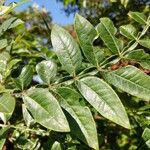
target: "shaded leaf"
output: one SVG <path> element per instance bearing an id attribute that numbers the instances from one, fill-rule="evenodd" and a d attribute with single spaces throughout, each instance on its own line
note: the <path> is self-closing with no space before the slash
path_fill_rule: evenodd
<path id="1" fill-rule="evenodd" d="M 128 67 L 124 67 L 115 71 L 109 72 L 103 72 L 103 77 L 104 77 L 106 81 L 115 86 L 123 91 L 128 93 L 134 96 L 136 96 L 142 99 L 149 101 L 150 97 L 150 77 L 140 70 L 133 66 L 126 66 Z"/>
<path id="2" fill-rule="evenodd" d="M 28 127 L 34 124 L 34 120 L 28 111 L 25 105 L 26 104 L 22 104 L 22 109 L 23 117 L 25 122 Z"/>
<path id="3" fill-rule="evenodd" d="M 56 76 L 57 70 L 57 66 L 56 65 L 52 60 L 48 60 L 48 61 L 45 60 L 43 61 L 38 64 L 37 63 L 36 70 L 37 72 L 40 77 L 44 83 L 48 84 L 49 86 L 51 79 L 52 79 Z"/>
<path id="4" fill-rule="evenodd" d="M 129 59 L 134 60 L 140 63 L 143 68 L 150 69 L 150 55 L 143 50 L 141 49 L 136 50 L 132 51 L 125 56 L 125 57 Z"/>
<path id="5" fill-rule="evenodd" d="M 0 150 L 2 150 L 6 140 L 8 131 L 8 128 L 1 128 L 0 131 Z"/>
<path id="6" fill-rule="evenodd" d="M 32 89 L 28 91 L 27 95 L 25 95 L 23 96 L 23 100 L 27 108 L 31 113 L 35 121 L 47 128 L 51 130 L 62 132 L 68 132 L 70 131 L 68 123 L 59 105 L 59 104 L 56 99 L 49 91 L 45 89 L 40 88 L 38 89 Z"/>
<path id="7" fill-rule="evenodd" d="M 69 122 L 71 130 L 71 132 L 75 135 L 85 143 L 89 145 L 91 147 L 95 149 L 98 149 L 98 143 L 96 127 L 95 123 L 89 108 L 81 105 L 79 102 L 80 95 L 75 91 L 69 88 L 64 87 L 60 87 L 62 88 L 57 89 L 57 92 L 61 95 L 63 99 L 61 99 L 61 105 L 70 115 L 74 120 L 74 122 L 70 121 Z"/>
<path id="8" fill-rule="evenodd" d="M 62 150 L 61 145 L 59 142 L 55 141 L 51 148 L 51 150 Z"/>
<path id="9" fill-rule="evenodd" d="M 33 74 L 33 70 L 31 66 L 30 65 L 26 65 L 28 66 L 23 67 L 20 75 L 19 76 L 19 77 L 13 79 L 13 80 L 18 88 L 21 90 L 22 90 L 29 85 L 32 80 Z"/>
<path id="10" fill-rule="evenodd" d="M 113 89 L 105 82 L 103 80 L 96 77 L 84 77 L 86 78 L 82 78 L 79 82 L 78 80 L 77 86 L 79 90 L 84 97 L 99 113 L 106 118 L 126 128 L 130 128 L 130 124 L 124 107 L 121 102 L 119 98 Z"/>
<path id="11" fill-rule="evenodd" d="M 77 44 L 71 35 L 66 31 L 62 28 L 56 25 L 55 25 L 52 30 L 51 37 L 53 48 L 54 48 L 59 59 L 59 60 L 63 66 L 63 67 L 68 73 L 72 75 L 76 73 L 80 68 L 82 60 L 82 58 L 80 50 Z"/>

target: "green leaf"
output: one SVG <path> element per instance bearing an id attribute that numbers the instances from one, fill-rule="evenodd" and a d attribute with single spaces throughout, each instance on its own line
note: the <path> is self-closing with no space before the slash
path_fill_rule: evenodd
<path id="1" fill-rule="evenodd" d="M 145 100 L 149 101 L 150 97 L 150 77 L 140 70 L 135 67 L 131 66 L 126 66 L 128 67 L 124 67 L 115 71 L 109 72 L 103 72 L 103 74 L 102 74 L 106 81 L 115 86 L 123 91 L 128 93 L 134 96 L 136 96 L 144 100 Z"/>
<path id="2" fill-rule="evenodd" d="M 105 59 L 105 56 L 104 51 L 101 47 L 95 46 L 93 47 L 96 59 L 98 64 L 102 63 Z"/>
<path id="3" fill-rule="evenodd" d="M 35 123 L 33 118 L 28 111 L 25 105 L 26 104 L 22 104 L 22 111 L 24 120 L 27 126 L 29 127 Z"/>
<path id="4" fill-rule="evenodd" d="M 142 137 L 145 142 L 149 140 L 150 140 L 150 129 L 149 128 L 145 128 L 143 132 Z"/>
<path id="5" fill-rule="evenodd" d="M 130 124 L 124 107 L 121 102 L 119 98 L 112 88 L 105 82 L 103 80 L 96 77 L 86 77 L 77 82 L 77 86 L 79 90 L 84 97 L 99 113 L 106 118 L 126 128 L 130 128 Z"/>
<path id="6" fill-rule="evenodd" d="M 149 49 L 150 49 L 150 39 L 140 39 L 139 42 L 139 44 Z"/>
<path id="7" fill-rule="evenodd" d="M 1 118 L 5 124 L 7 121 L 8 121 L 12 114 L 14 110 L 15 106 L 15 100 L 11 95 L 10 93 L 1 93 L 0 96 L 0 114 Z"/>
<path id="8" fill-rule="evenodd" d="M 19 25 L 25 23 L 20 19 L 15 18 L 17 17 L 13 17 L 9 19 L 3 22 L 3 23 L 0 27 L 0 35 L 1 35 L 6 31 L 9 29 L 17 27 Z"/>
<path id="9" fill-rule="evenodd" d="M 150 149 L 150 129 L 149 128 L 145 128 L 142 135 L 142 144 L 139 149 L 139 150 Z M 144 144 L 143 142 L 144 140 Z"/>
<path id="10" fill-rule="evenodd" d="M 61 145 L 59 142 L 55 141 L 51 148 L 51 150 L 62 150 Z"/>
<path id="11" fill-rule="evenodd" d="M 136 29 L 133 25 L 129 24 L 128 25 L 124 25 L 120 27 L 120 33 L 124 36 L 129 39 L 134 40 L 136 39 Z"/>
<path id="12" fill-rule="evenodd" d="M 3 147 L 5 143 L 7 137 L 8 131 L 9 128 L 1 128 L 0 131 L 0 150 L 3 150 Z"/>
<path id="13" fill-rule="evenodd" d="M 97 26 L 97 31 L 99 35 L 105 44 L 111 51 L 112 53 L 116 54 L 120 52 L 119 43 L 118 39 L 115 36 L 117 30 L 116 29 L 114 26 L 113 22 L 108 18 L 101 18 L 100 21 L 101 21 Z"/>
<path id="14" fill-rule="evenodd" d="M 56 65 L 52 60 L 48 60 L 48 61 L 45 60 L 43 61 L 38 64 L 37 63 L 36 70 L 37 72 L 40 77 L 44 83 L 48 84 L 49 86 L 51 79 L 52 79 L 56 76 L 57 70 L 57 66 Z"/>
<path id="15" fill-rule="evenodd" d="M 129 0 L 120 0 L 121 4 L 126 8 L 129 2 Z"/>
<path id="16" fill-rule="evenodd" d="M 21 90 L 25 90 L 23 89 L 25 88 L 29 85 L 32 80 L 33 74 L 33 70 L 31 66 L 30 65 L 26 65 L 28 66 L 23 67 L 20 75 L 19 76 L 19 77 L 13 79 L 13 80 L 18 88 Z"/>
<path id="17" fill-rule="evenodd" d="M 3 51 L 1 52 L 0 53 L 0 74 L 3 76 L 5 73 L 7 65 L 8 60 L 10 59 L 10 56 L 8 52 Z"/>
<path id="18" fill-rule="evenodd" d="M 23 96 L 23 100 L 27 108 L 33 116 L 34 120 L 43 126 L 51 130 L 57 131 L 60 132 L 68 132 L 70 131 L 68 123 L 65 116 L 62 111 L 60 106 L 56 99 L 49 91 L 45 89 L 40 88 L 38 89 L 32 89 L 28 91 L 27 95 L 25 95 Z"/>
<path id="19" fill-rule="evenodd" d="M 7 78 L 11 73 L 13 66 L 18 65 L 16 64 L 22 60 L 20 59 L 13 59 L 10 61 L 8 61 L 5 73 L 4 77 Z"/>
<path id="20" fill-rule="evenodd" d="M 7 40 L 8 39 L 4 39 L 0 40 L 0 50 L 1 50 L 7 46 L 8 45 Z"/>
<path id="21" fill-rule="evenodd" d="M 147 24 L 147 18 L 143 13 L 137 12 L 129 12 L 128 14 L 130 18 L 134 19 L 135 21 L 141 24 Z"/>
<path id="22" fill-rule="evenodd" d="M 125 56 L 125 57 L 129 59 L 134 60 L 140 63 L 143 68 L 150 69 L 150 55 L 143 50 L 141 49 L 136 50 L 132 51 Z"/>
<path id="23" fill-rule="evenodd" d="M 71 35 L 66 31 L 62 28 L 56 25 L 52 28 L 51 39 L 53 47 L 55 50 L 60 62 L 63 66 L 63 67 L 68 73 L 72 75 L 76 73 L 80 68 L 81 66 L 82 58 L 80 50 L 77 44 Z"/>
<path id="24" fill-rule="evenodd" d="M 17 5 L 17 4 L 13 2 L 14 3 L 12 3 L 8 6 L 0 6 L 0 16 L 5 15 L 3 14 L 7 14 L 13 10 Z"/>
<path id="25" fill-rule="evenodd" d="M 78 14 L 76 14 L 75 19 L 75 30 L 77 34 L 79 41 L 80 44 L 82 49 L 85 56 L 88 60 L 90 62 L 95 65 L 97 65 L 97 60 L 95 56 L 95 54 L 93 48 L 93 43 L 94 39 L 97 35 L 97 33 L 92 24 L 87 20 L 83 17 Z"/>
<path id="26" fill-rule="evenodd" d="M 75 91 L 69 88 L 64 87 L 60 87 L 62 88 L 57 89 L 57 91 L 61 96 L 64 99 L 61 99 L 61 106 L 69 113 L 72 118 L 69 122 L 70 124 L 71 132 L 75 135 L 85 143 L 87 144 L 94 149 L 96 149 L 98 150 L 98 143 L 96 127 L 95 123 L 89 108 L 84 106 L 81 106 L 79 102 L 80 95 Z M 70 121 L 73 119 L 74 119 L 74 121 Z"/>

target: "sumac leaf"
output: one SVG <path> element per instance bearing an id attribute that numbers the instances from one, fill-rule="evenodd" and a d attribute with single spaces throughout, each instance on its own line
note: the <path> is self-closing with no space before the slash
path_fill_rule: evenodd
<path id="1" fill-rule="evenodd" d="M 99 113 L 104 117 L 126 128 L 130 128 L 130 124 L 124 107 L 121 102 L 119 98 L 113 89 L 105 82 L 103 80 L 96 77 L 86 77 L 77 82 L 77 86 L 79 90 L 84 97 Z"/>
<path id="2" fill-rule="evenodd" d="M 32 115 L 35 121 L 42 125 L 43 126 L 51 130 L 52 130 L 60 132 L 68 132 L 70 131 L 68 123 L 64 114 L 60 107 L 58 102 L 56 99 L 48 90 L 40 88 L 36 88 L 38 89 L 32 89 L 28 91 L 28 93 L 23 96 L 23 100 L 25 104 L 25 105 Z"/>
<path id="3" fill-rule="evenodd" d="M 144 100 L 149 101 L 150 99 L 150 77 L 140 70 L 133 66 L 126 66 L 128 67 L 124 67 L 115 71 L 107 72 L 103 72 L 103 76 L 107 82 L 115 86 L 123 91 L 128 93 L 134 96 L 136 96 Z"/>

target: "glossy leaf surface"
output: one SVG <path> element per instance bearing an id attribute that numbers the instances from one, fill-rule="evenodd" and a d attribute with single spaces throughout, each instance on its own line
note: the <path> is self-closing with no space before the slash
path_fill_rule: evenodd
<path id="1" fill-rule="evenodd" d="M 106 118 L 126 128 L 130 128 L 130 126 L 128 118 L 124 107 L 121 102 L 119 98 L 112 88 L 105 82 L 103 80 L 96 77 L 84 77 L 86 78 L 82 78 L 77 84 L 77 86 L 79 90 L 84 97 L 99 113 Z"/>
<path id="2" fill-rule="evenodd" d="M 59 104 L 56 99 L 48 90 L 40 88 L 36 88 L 38 89 L 33 89 L 28 92 L 26 96 L 25 94 L 23 97 L 23 100 L 28 110 L 29 110 L 33 117 L 35 121 L 47 128 L 51 130 L 62 132 L 67 132 L 70 130 L 69 127 L 68 123 L 65 116 L 64 115 L 59 105 Z"/>
<path id="3" fill-rule="evenodd" d="M 85 143 L 86 143 L 91 147 L 97 150 L 98 148 L 98 143 L 96 127 L 95 123 L 90 110 L 88 107 L 82 106 L 81 105 L 79 102 L 80 95 L 76 92 L 73 90 L 69 88 L 62 87 L 57 90 L 60 95 L 61 95 L 63 99 L 61 101 L 61 105 L 70 115 L 74 120 L 74 122 L 70 121 L 69 120 L 71 131 L 74 135 L 75 135 Z"/>
<path id="4" fill-rule="evenodd" d="M 50 84 L 51 79 L 53 79 L 56 75 L 57 71 L 57 67 L 55 63 L 51 60 L 45 61 L 47 60 L 43 61 L 38 64 L 37 63 L 36 70 L 37 72 L 40 77 L 44 83 L 49 84 Z"/>
<path id="5" fill-rule="evenodd" d="M 85 56 L 89 61 L 90 62 L 95 65 L 97 65 L 97 62 L 93 48 L 93 43 L 94 39 L 97 35 L 97 33 L 92 24 L 87 20 L 83 17 L 78 14 L 76 14 L 75 19 L 75 28 L 79 41 L 80 44 Z"/>
<path id="6" fill-rule="evenodd" d="M 19 76 L 20 77 L 14 78 L 14 81 L 17 87 L 21 90 L 22 90 L 29 85 L 32 80 L 33 74 L 33 70 L 31 66 L 30 65 L 26 65 L 28 66 L 23 67 L 21 72 Z"/>
<path id="7" fill-rule="evenodd" d="M 145 15 L 143 13 L 137 12 L 129 12 L 128 14 L 130 18 L 134 19 L 135 21 L 141 24 L 146 24 L 147 23 L 147 19 Z"/>
<path id="8" fill-rule="evenodd" d="M 150 98 L 150 77 L 140 70 L 135 67 L 131 66 L 126 66 L 128 67 L 124 67 L 115 71 L 109 72 L 105 72 L 103 73 L 103 77 L 104 77 L 106 81 L 115 86 L 118 88 L 119 88 L 125 92 L 126 92 L 134 96 L 136 96 L 140 98 L 145 100 L 149 100 Z"/>
<path id="9" fill-rule="evenodd" d="M 120 52 L 119 43 L 118 39 L 115 36 L 116 32 L 116 28 L 114 26 L 113 22 L 108 18 L 102 18 L 101 17 L 100 22 L 97 26 L 97 31 L 100 37 L 108 48 L 110 49 L 112 53 L 116 54 Z"/>
<path id="10" fill-rule="evenodd" d="M 136 38 L 136 30 L 134 26 L 130 24 L 126 25 L 124 25 L 120 27 L 120 33 L 127 38 L 132 40 Z"/>
<path id="11" fill-rule="evenodd" d="M 8 121 L 12 114 L 14 110 L 15 106 L 15 100 L 11 95 L 10 93 L 3 93 L 1 94 L 0 95 L 0 109 L 1 117 L 3 118 L 1 118 L 5 124 L 7 121 Z"/>
<path id="12" fill-rule="evenodd" d="M 56 25 L 55 25 L 52 30 L 51 37 L 53 47 L 55 50 L 60 62 L 63 66 L 63 67 L 68 73 L 72 75 L 76 73 L 80 68 L 82 60 L 81 52 L 80 51 L 79 47 L 71 35 L 66 31 L 62 28 Z"/>

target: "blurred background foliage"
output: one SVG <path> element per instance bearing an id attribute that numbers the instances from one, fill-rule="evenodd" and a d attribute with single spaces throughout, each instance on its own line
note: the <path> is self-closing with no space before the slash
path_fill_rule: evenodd
<path id="1" fill-rule="evenodd" d="M 72 13 L 78 12 L 83 16 L 89 20 L 89 21 L 95 25 L 98 23 L 99 23 L 99 19 L 102 17 L 108 17 L 112 19 L 115 24 L 115 25 L 119 26 L 128 22 L 128 18 L 127 13 L 130 11 L 137 11 L 141 12 L 148 13 L 150 12 L 150 1 L 148 0 L 57 0 L 64 4 L 64 10 L 66 13 L 68 15 Z"/>

